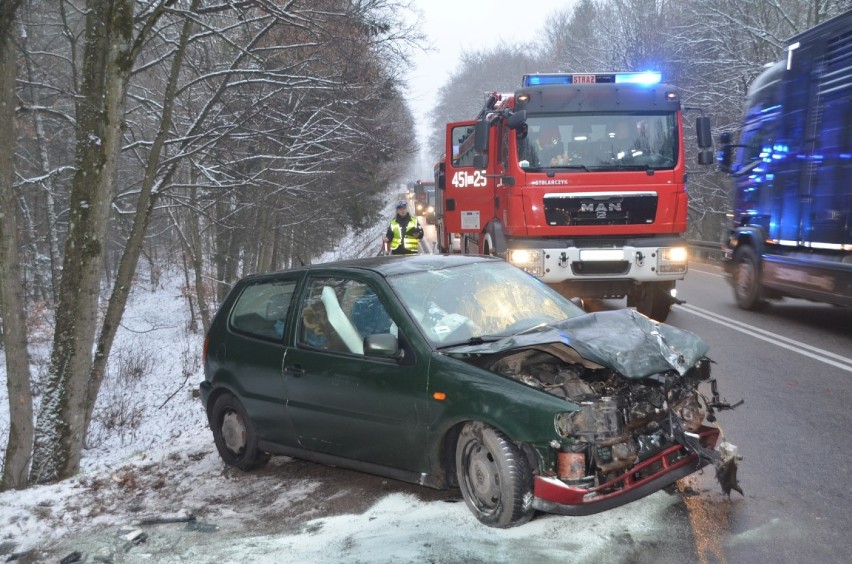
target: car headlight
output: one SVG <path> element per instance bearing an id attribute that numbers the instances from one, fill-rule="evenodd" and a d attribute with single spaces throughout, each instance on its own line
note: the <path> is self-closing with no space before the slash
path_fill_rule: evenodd
<path id="1" fill-rule="evenodd" d="M 512 264 L 535 276 L 541 277 L 544 273 L 543 260 L 543 255 L 542 251 L 534 249 L 510 249 L 508 253 L 508 261 Z"/>
<path id="2" fill-rule="evenodd" d="M 686 272 L 687 268 L 688 254 L 686 247 L 661 248 L 658 253 L 657 269 L 659 273 L 673 273 Z"/>

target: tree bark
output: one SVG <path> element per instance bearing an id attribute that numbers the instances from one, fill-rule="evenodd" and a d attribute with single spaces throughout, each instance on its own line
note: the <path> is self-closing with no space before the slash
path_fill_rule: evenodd
<path id="1" fill-rule="evenodd" d="M 5 351 L 10 422 L 10 428 L 5 454 L 0 490 L 25 488 L 28 482 L 27 476 L 33 443 L 33 411 L 30 378 L 26 316 L 20 273 L 19 245 L 15 194 L 13 188 L 16 134 L 15 129 L 15 107 L 16 51 L 11 32 L 13 28 L 14 14 L 21 0 L 12 0 L 0 11 L 0 313 L 3 319 L 2 335 Z"/>
<path id="2" fill-rule="evenodd" d="M 117 161 L 121 144 L 127 85 L 132 65 L 130 54 L 133 26 L 133 0 L 88 0 L 86 21 L 82 84 L 77 104 L 76 169 L 71 189 L 69 237 L 66 241 L 53 345 L 45 390 L 36 426 L 31 481 L 45 483 L 71 476 L 78 472 L 89 410 L 88 381 L 92 360 L 107 223 L 113 198 Z"/>
<path id="3" fill-rule="evenodd" d="M 204 265 L 203 260 L 204 254 L 204 250 L 201 239 L 199 225 L 199 216 L 196 211 L 195 205 L 191 205 L 187 222 L 191 245 L 191 255 L 195 277 L 195 283 L 196 293 L 202 325 L 202 332 L 206 335 L 210 325 L 210 314 L 208 306 L 208 299 L 204 277 Z M 191 188 L 191 203 L 194 204 L 197 200 L 197 188 Z"/>

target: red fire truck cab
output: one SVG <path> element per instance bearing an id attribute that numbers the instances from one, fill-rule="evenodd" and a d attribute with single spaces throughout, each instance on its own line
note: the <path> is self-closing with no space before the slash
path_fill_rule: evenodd
<path id="1" fill-rule="evenodd" d="M 687 249 L 682 237 L 687 225 L 686 174 L 682 108 L 676 88 L 660 82 L 660 73 L 618 73 L 614 74 L 543 74 L 523 76 L 522 88 L 510 95 L 491 94 L 477 119 L 446 124 L 446 154 L 435 171 L 438 189 L 436 220 L 439 244 L 445 252 L 452 252 L 452 241 L 460 236 L 462 253 L 497 254 L 568 295 L 592 298 L 627 298 L 627 305 L 663 322 L 676 299 L 675 284 L 687 271 Z M 702 116 L 696 120 L 701 165 L 714 163 L 709 119 Z"/>

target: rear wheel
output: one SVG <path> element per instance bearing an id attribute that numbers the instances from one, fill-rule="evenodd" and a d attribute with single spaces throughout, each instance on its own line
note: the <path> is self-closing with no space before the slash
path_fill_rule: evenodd
<path id="1" fill-rule="evenodd" d="M 530 520 L 534 512 L 532 505 L 532 476 L 525 459 L 519 449 L 499 431 L 481 422 L 472 422 L 465 425 L 459 437 L 456 452 L 456 463 L 459 485 L 467 506 L 478 519 L 486 525 L 503 528 L 520 525 Z"/>
<path id="2" fill-rule="evenodd" d="M 266 465 L 270 458 L 270 454 L 257 450 L 257 437 L 254 427 L 241 403 L 232 394 L 224 394 L 217 398 L 208 416 L 217 449 L 221 457 L 225 463 L 247 471 Z"/>
<path id="3" fill-rule="evenodd" d="M 752 246 L 746 245 L 737 249 L 734 259 L 733 282 L 736 303 L 741 309 L 750 310 L 759 309 L 765 305 L 760 286 L 760 277 L 756 254 Z"/>

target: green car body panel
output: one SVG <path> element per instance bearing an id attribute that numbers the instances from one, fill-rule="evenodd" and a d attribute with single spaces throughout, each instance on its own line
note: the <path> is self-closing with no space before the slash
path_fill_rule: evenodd
<path id="1" fill-rule="evenodd" d="M 325 269 L 320 266 L 299 277 L 298 296 L 309 278 L 346 277 L 372 284 L 386 301 L 402 333 L 409 336 L 412 357 L 407 362 L 342 353 L 332 354 L 296 345 L 297 306 L 290 309 L 285 337 L 279 342 L 235 332 L 226 319 L 244 287 L 266 281 L 287 279 L 284 273 L 245 278 L 229 294 L 214 318 L 208 338 L 215 348 L 208 351 L 207 370 L 209 376 L 201 388 L 204 405 L 211 406 L 211 397 L 228 390 L 244 404 L 261 441 L 268 447 L 292 447 L 322 453 L 345 460 L 361 461 L 422 476 L 418 481 L 440 487 L 447 486 L 447 439 L 466 421 L 482 421 L 500 430 L 514 441 L 539 447 L 539 458 L 552 471 L 551 441 L 560 439 L 553 422 L 556 414 L 577 409 L 575 405 L 519 382 L 464 362 L 430 348 L 407 312 L 389 294 L 382 277 L 368 270 Z M 296 375 L 282 368 L 286 366 L 298 366 L 307 372 Z M 446 395 L 440 402 L 432 396 L 436 391 Z"/>
<path id="2" fill-rule="evenodd" d="M 379 257 L 245 277 L 232 288 L 214 317 L 205 342 L 205 380 L 200 385 L 201 400 L 207 410 L 219 452 L 227 463 L 252 468 L 256 451 L 288 455 L 442 488 L 460 484 L 467 503 L 482 522 L 493 525 L 489 498 L 469 500 L 471 485 L 481 475 L 473 464 L 487 465 L 480 429 L 491 428 L 489 438 L 511 460 L 525 457 L 509 480 L 530 491 L 530 505 L 516 506 L 507 526 L 524 522 L 532 508 L 571 515 L 606 510 L 650 494 L 711 462 L 718 465 L 723 461 L 713 450 L 720 430 L 702 425 L 705 415 L 734 407 L 720 400 L 709 370 L 705 343 L 687 331 L 656 323 L 630 310 L 587 314 L 548 287 L 500 259 L 465 256 Z M 457 299 L 461 293 L 499 326 L 492 333 L 457 310 L 437 307 L 436 289 Z M 561 474 L 563 462 L 586 453 L 577 481 Z M 727 491 L 736 486 L 735 447 L 727 453 Z M 373 308 L 375 329 L 355 325 L 368 319 L 355 313 L 358 305 Z M 474 287 L 497 305 L 489 310 L 469 288 Z M 698 384 L 712 382 L 712 398 L 698 393 Z M 431 291 L 419 285 L 424 272 L 434 284 Z M 496 484 L 504 483 L 493 467 L 485 471 Z M 470 421 L 486 425 L 469 427 L 456 450 L 461 431 Z M 231 401 L 216 402 L 224 394 L 231 394 L 243 408 Z M 510 316 L 502 313 L 511 303 L 517 307 Z M 431 322 L 436 307 L 441 320 Z M 316 316 L 327 325 L 314 325 Z"/>

